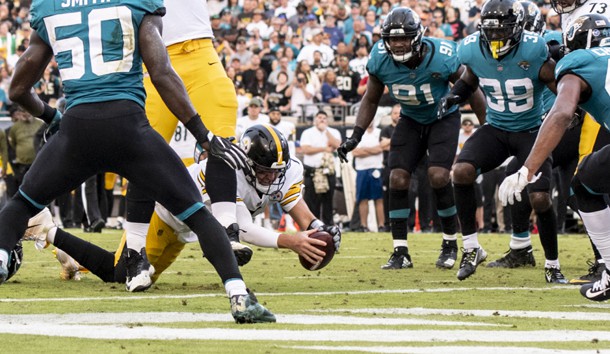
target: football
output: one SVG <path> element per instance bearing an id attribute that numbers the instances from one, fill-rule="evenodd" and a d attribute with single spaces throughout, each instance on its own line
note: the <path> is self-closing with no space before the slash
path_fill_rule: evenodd
<path id="1" fill-rule="evenodd" d="M 299 254 L 299 260 L 302 266 L 306 269 L 312 271 L 318 270 L 323 268 L 330 263 L 334 256 L 335 252 L 333 238 L 328 232 L 322 231 L 318 231 L 308 236 L 311 238 L 315 238 L 326 242 L 326 246 L 318 246 L 318 248 L 326 253 L 325 257 L 321 261 L 317 263 L 313 264 L 301 256 Z"/>

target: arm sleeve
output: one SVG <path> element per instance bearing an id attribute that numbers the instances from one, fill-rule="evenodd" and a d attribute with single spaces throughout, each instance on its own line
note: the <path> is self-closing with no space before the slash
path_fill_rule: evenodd
<path id="1" fill-rule="evenodd" d="M 252 217 L 249 211 L 245 206 L 237 205 L 237 219 L 240 229 L 240 239 L 257 246 L 269 248 L 278 248 L 278 244 L 277 244 L 280 233 L 269 230 L 257 225 L 252 222 Z"/>

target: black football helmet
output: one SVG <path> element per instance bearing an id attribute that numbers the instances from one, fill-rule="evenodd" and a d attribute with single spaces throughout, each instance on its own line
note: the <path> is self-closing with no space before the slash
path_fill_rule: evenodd
<path id="1" fill-rule="evenodd" d="M 577 8 L 583 5 L 587 0 L 550 0 L 552 8 L 559 14 L 564 14 L 569 13 L 573 11 Z"/>
<path id="2" fill-rule="evenodd" d="M 247 155 L 250 163 L 252 167 L 252 171 L 245 171 L 247 181 L 261 193 L 269 195 L 276 193 L 282 188 L 285 182 L 285 174 L 290 165 L 290 156 L 288 143 L 284 136 L 275 128 L 269 125 L 266 124 L 262 125 L 256 125 L 249 128 L 244 132 L 240 139 L 240 146 Z M 276 175 L 274 180 L 269 183 L 263 183 L 256 175 L 266 173 L 273 173 Z"/>
<path id="3" fill-rule="evenodd" d="M 524 10 L 524 30 L 536 33 L 542 35 L 545 29 L 545 23 L 543 19 L 542 14 L 538 6 L 532 2 L 524 0 L 520 2 Z"/>
<path id="4" fill-rule="evenodd" d="M 496 59 L 505 55 L 520 42 L 523 30 L 524 22 L 524 9 L 520 2 L 516 0 L 489 0 L 483 4 L 481 11 L 481 21 L 479 26 L 481 39 L 483 42 L 487 43 L 493 58 Z"/>
<path id="5" fill-rule="evenodd" d="M 406 62 L 415 54 L 419 53 L 421 49 L 422 41 L 425 30 L 417 13 L 406 7 L 400 7 L 392 10 L 387 16 L 382 24 L 381 35 L 387 53 L 397 62 Z M 411 40 L 411 51 L 402 53 L 396 53 L 392 51 L 389 42 L 389 38 L 403 38 Z"/>
<path id="6" fill-rule="evenodd" d="M 23 257 L 23 251 L 21 239 L 15 247 L 9 254 L 9 261 L 7 266 L 8 270 L 8 276 L 6 280 L 10 279 L 14 275 L 15 275 L 21 266 Z"/>
<path id="7" fill-rule="evenodd" d="M 610 20 L 604 16 L 599 14 L 588 14 L 579 17 L 573 21 L 564 33 L 564 50 L 565 54 L 578 49 L 586 49 L 610 44 Z"/>

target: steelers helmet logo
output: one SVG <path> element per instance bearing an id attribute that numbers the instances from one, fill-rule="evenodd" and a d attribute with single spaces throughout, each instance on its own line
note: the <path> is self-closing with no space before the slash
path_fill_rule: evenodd
<path id="1" fill-rule="evenodd" d="M 241 139 L 240 143 L 242 150 L 247 154 L 249 151 L 251 147 L 252 142 L 250 138 L 251 137 L 245 136 Z"/>
<path id="2" fill-rule="evenodd" d="M 283 194 L 282 192 L 278 190 L 269 196 L 269 198 L 271 201 L 278 202 L 282 200 Z"/>

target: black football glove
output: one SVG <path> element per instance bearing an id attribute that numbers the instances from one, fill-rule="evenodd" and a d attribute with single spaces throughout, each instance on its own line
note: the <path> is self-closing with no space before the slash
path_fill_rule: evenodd
<path id="1" fill-rule="evenodd" d="M 55 115 L 52 120 L 48 127 L 45 130 L 43 134 L 43 139 L 44 143 L 47 143 L 51 136 L 58 132 L 60 127 L 60 123 L 62 118 L 62 114 L 59 110 L 55 110 Z"/>
<path id="2" fill-rule="evenodd" d="M 335 225 L 330 226 L 325 224 L 321 221 L 315 218 L 309 225 L 308 230 L 314 229 L 318 229 L 320 231 L 324 231 L 328 233 L 332 236 L 336 252 L 339 252 L 341 241 L 341 230 Z"/>
<path id="3" fill-rule="evenodd" d="M 354 138 L 355 137 L 351 137 L 341 144 L 337 151 L 338 153 L 339 158 L 341 162 L 348 162 L 347 155 L 350 152 L 356 148 L 360 141 Z"/>
<path id="4" fill-rule="evenodd" d="M 579 107 L 578 106 L 574 114 L 571 122 L 569 126 L 568 125 L 568 129 L 572 129 L 580 125 L 582 121 L 583 121 L 586 114 L 586 112 Z"/>
<path id="5" fill-rule="evenodd" d="M 208 142 L 208 146 L 207 150 L 209 154 L 221 159 L 234 170 L 246 170 L 250 168 L 247 155 L 245 153 L 240 147 L 232 143 L 229 139 L 217 136 L 210 132 L 207 134 Z M 205 147 L 202 143 L 201 145 Z"/>
<path id="6" fill-rule="evenodd" d="M 442 119 L 452 107 L 460 102 L 460 96 L 449 93 L 449 94 L 443 97 L 440 101 L 437 107 L 437 119 Z"/>

